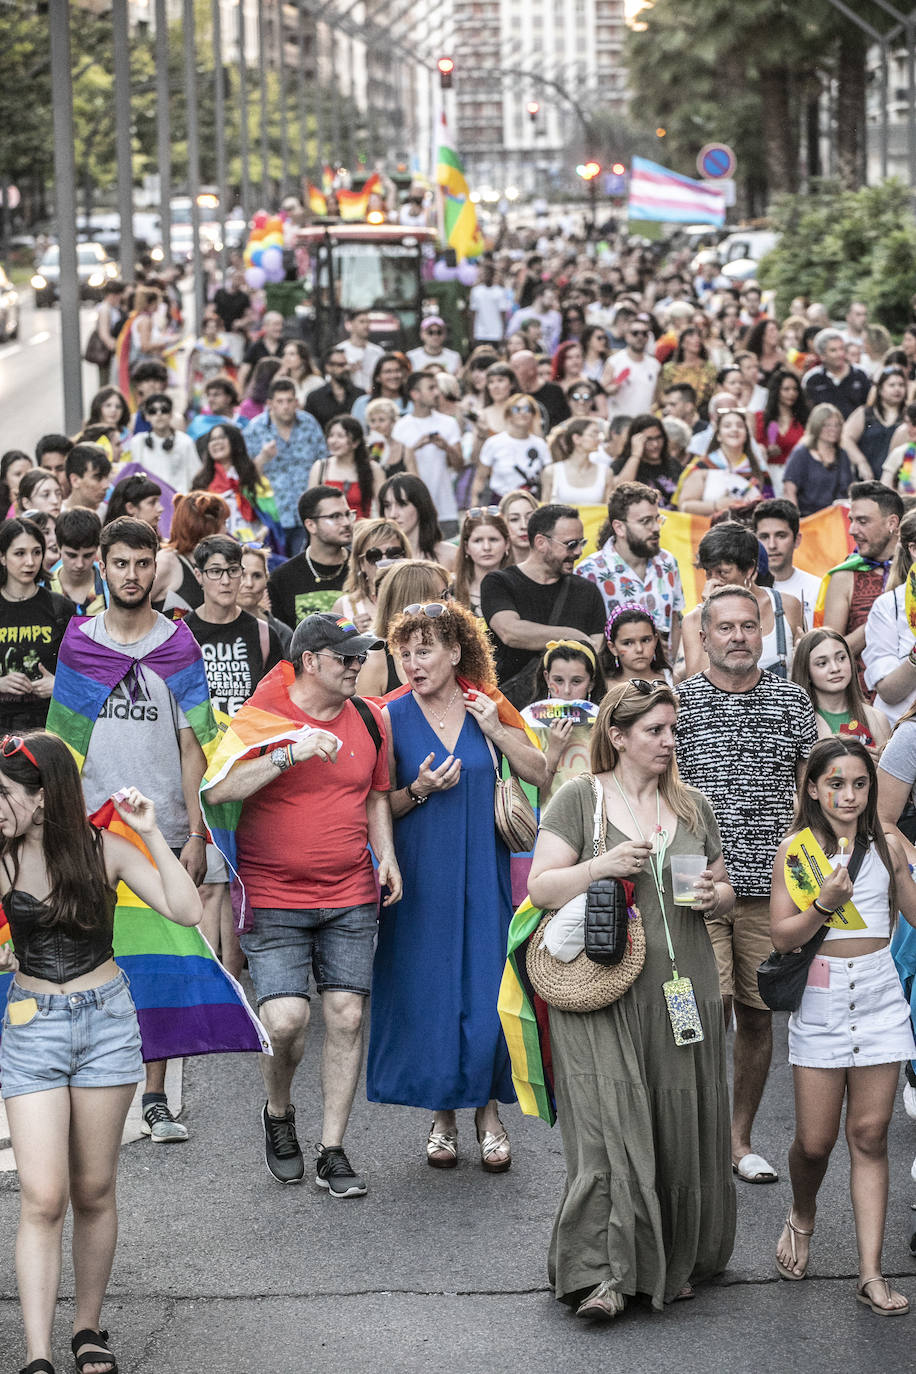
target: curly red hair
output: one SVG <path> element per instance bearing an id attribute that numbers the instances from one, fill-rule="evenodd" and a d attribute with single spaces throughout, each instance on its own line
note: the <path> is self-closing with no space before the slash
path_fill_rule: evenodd
<path id="1" fill-rule="evenodd" d="M 403 647 L 414 635 L 418 635 L 422 644 L 438 642 L 448 647 L 458 646 L 461 652 L 456 672 L 479 688 L 496 688 L 496 675 L 489 642 L 476 617 L 466 608 L 454 600 L 441 603 L 445 608 L 440 616 L 430 617 L 421 610 L 412 615 L 402 612 L 392 623 L 388 638 L 389 651 L 394 652 Z"/>

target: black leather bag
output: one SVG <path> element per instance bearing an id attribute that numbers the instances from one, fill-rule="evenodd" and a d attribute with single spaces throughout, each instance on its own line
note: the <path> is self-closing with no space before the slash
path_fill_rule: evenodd
<path id="1" fill-rule="evenodd" d="M 782 953 L 773 951 L 757 970 L 758 989 L 762 999 L 771 1010 L 795 1012 L 800 1007 L 811 964 L 826 935 L 828 927 L 823 924 L 800 949 Z M 848 866 L 850 880 L 854 882 L 867 851 L 866 845 L 857 838 Z"/>
<path id="2" fill-rule="evenodd" d="M 628 917 L 626 896 L 622 883 L 612 876 L 592 881 L 587 890 L 585 920 L 585 952 L 588 959 L 600 965 L 616 965 L 621 961 L 627 949 Z"/>

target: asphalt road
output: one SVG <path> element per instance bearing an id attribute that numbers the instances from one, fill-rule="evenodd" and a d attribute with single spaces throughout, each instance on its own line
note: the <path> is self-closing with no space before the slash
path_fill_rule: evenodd
<path id="1" fill-rule="evenodd" d="M 64 432 L 60 330 L 60 312 L 58 306 L 35 310 L 28 287 L 20 288 L 22 311 L 20 331 L 17 340 L 0 345 L 0 453 L 12 448 L 21 448 L 33 455 L 36 442 L 43 434 Z M 98 388 L 98 369 L 83 362 L 83 385 L 84 405 L 87 412 L 89 401 Z M 92 328 L 95 311 L 94 306 L 85 306 L 80 313 L 83 342 Z"/>
<path id="2" fill-rule="evenodd" d="M 784 1170 L 792 1128 L 791 1075 L 785 1060 L 785 1017 L 778 1018 L 776 1055 L 754 1145 L 780 1169 L 782 1181 L 769 1187 L 740 1185 L 737 1247 L 723 1279 L 658 1315 L 633 1304 L 610 1328 L 580 1323 L 556 1303 L 546 1283 L 545 1260 L 551 1222 L 563 1175 L 560 1131 L 504 1109 L 515 1152 L 511 1172 L 485 1177 L 475 1159 L 471 1112 L 460 1114 L 460 1167 L 454 1172 L 433 1171 L 423 1162 L 428 1113 L 369 1104 L 359 1093 L 346 1143 L 355 1165 L 367 1174 L 371 1193 L 365 1198 L 335 1202 L 311 1183 L 283 1189 L 264 1167 L 259 1114 L 263 1099 L 257 1062 L 251 1055 L 188 1060 L 184 1080 L 185 1119 L 193 1132 L 189 1144 L 158 1149 L 143 1141 L 122 1149 L 120 1177 L 121 1236 L 105 1316 L 123 1372 L 171 1374 L 194 1369 L 232 1374 L 413 1374 L 511 1374 L 524 1370 L 626 1370 L 628 1374 L 751 1372 L 755 1374 L 882 1374 L 916 1367 L 916 1316 L 880 1320 L 854 1301 L 856 1262 L 845 1145 L 841 1142 L 823 1188 L 808 1279 L 795 1285 L 778 1279 L 772 1255 L 791 1198 Z M 909 1178 L 916 1133 L 898 1101 L 891 1137 L 891 1191 L 884 1265 L 916 1307 L 916 1263 L 908 1254 L 916 1187 Z M 0 1175 L 0 1364 L 3 1374 L 22 1364 L 12 1251 L 18 1204 L 15 1174 Z M 294 1088 L 302 1146 L 309 1150 L 320 1126 L 315 1036 Z M 56 1346 L 59 1368 L 68 1368 L 72 1292 L 67 1236 Z"/>

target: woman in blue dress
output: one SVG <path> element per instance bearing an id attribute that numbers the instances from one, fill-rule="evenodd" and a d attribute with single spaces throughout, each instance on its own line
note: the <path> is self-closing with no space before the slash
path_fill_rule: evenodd
<path id="1" fill-rule="evenodd" d="M 397 858 L 405 886 L 401 902 L 382 914 L 373 980 L 367 1087 L 369 1100 L 421 1107 L 435 1111 L 426 1146 L 428 1164 L 439 1169 L 456 1167 L 458 1147 L 456 1109 L 472 1107 L 483 1169 L 503 1173 L 511 1164 L 509 1139 L 498 1116 L 498 1103 L 515 1101 L 508 1054 L 496 1008 L 512 910 L 508 850 L 496 832 L 494 818 L 496 767 L 504 754 L 514 774 L 539 786 L 545 781 L 544 756 L 528 739 L 515 712 L 491 698 L 496 680 L 489 647 L 472 614 L 454 601 L 408 606 L 392 627 L 388 648 L 400 655 L 408 686 L 385 707 Z"/>

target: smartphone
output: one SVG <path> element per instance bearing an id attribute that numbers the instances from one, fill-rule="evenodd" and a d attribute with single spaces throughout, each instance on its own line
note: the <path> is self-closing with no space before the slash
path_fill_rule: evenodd
<path id="1" fill-rule="evenodd" d="M 682 977 L 663 983 L 662 987 L 676 1045 L 680 1046 L 697 1044 L 705 1039 L 691 979 Z"/>

